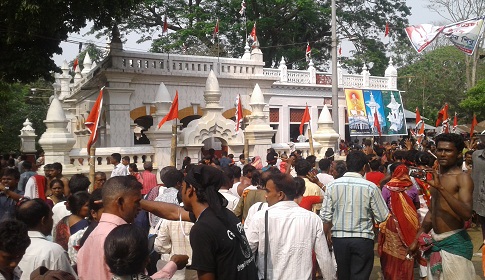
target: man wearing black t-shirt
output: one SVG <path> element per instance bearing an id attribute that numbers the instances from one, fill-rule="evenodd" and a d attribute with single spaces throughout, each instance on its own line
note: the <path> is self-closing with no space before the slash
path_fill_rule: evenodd
<path id="1" fill-rule="evenodd" d="M 193 251 L 191 268 L 197 270 L 199 279 L 203 280 L 212 279 L 257 279 L 257 270 L 255 264 L 255 259 L 245 235 L 242 224 L 233 213 L 226 209 L 223 202 L 227 202 L 218 191 L 223 182 L 223 175 L 221 171 L 213 167 L 205 165 L 200 165 L 192 168 L 185 178 L 180 194 L 185 208 L 189 213 L 191 220 L 195 223 L 190 232 L 190 241 Z"/>

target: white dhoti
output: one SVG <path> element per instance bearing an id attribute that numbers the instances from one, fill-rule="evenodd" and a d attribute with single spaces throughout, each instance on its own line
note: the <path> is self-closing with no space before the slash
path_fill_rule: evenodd
<path id="1" fill-rule="evenodd" d="M 474 267 L 472 261 L 464 257 L 457 255 L 451 253 L 441 249 L 440 253 L 442 260 L 442 267 L 443 271 L 440 274 L 438 279 L 437 275 L 432 275 L 430 267 L 428 262 L 428 279 L 451 280 L 474 280 L 476 275 Z M 432 233 L 433 240 L 440 241 L 449 237 L 462 230 L 456 230 L 454 231 L 448 232 L 440 234 Z"/>

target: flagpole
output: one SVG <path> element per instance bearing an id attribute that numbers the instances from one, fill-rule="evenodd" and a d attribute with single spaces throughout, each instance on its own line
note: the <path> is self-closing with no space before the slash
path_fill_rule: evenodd
<path id="1" fill-rule="evenodd" d="M 88 152 L 89 154 L 89 180 L 91 183 L 89 187 L 89 193 L 93 193 L 95 174 L 95 162 L 96 164 L 95 157 L 95 150 L 96 152 L 95 144 L 93 144 Z"/>
<path id="2" fill-rule="evenodd" d="M 176 118 L 175 117 L 175 122 L 176 123 L 172 124 L 172 130 L 171 149 L 171 157 L 170 162 L 171 166 L 177 167 L 176 166 L 176 159 L 177 141 L 177 123 L 178 119 Z"/>
<path id="3" fill-rule="evenodd" d="M 312 133 L 311 126 L 309 122 L 308 127 L 308 133 L 309 141 L 310 151 L 310 155 L 314 155 L 314 149 Z"/>

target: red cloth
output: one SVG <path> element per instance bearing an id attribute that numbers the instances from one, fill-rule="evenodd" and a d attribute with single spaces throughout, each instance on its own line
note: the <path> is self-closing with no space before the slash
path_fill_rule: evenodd
<path id="1" fill-rule="evenodd" d="M 38 197 L 45 201 L 47 199 L 45 194 L 46 192 L 46 179 L 44 176 L 40 175 L 33 175 L 35 181 L 37 186 Z"/>
<path id="2" fill-rule="evenodd" d="M 143 178 L 143 185 L 142 192 L 141 190 L 142 195 L 148 194 L 153 187 L 157 186 L 157 180 L 156 175 L 152 173 L 149 171 L 146 170 L 141 173 L 141 177 Z"/>
<path id="3" fill-rule="evenodd" d="M 159 130 L 161 126 L 167 121 L 173 120 L 174 119 L 178 119 L 178 91 L 176 91 L 176 94 L 173 101 L 169 111 L 167 115 L 162 119 L 158 125 Z"/>
<path id="4" fill-rule="evenodd" d="M 385 176 L 386 175 L 381 172 L 377 171 L 374 171 L 366 173 L 366 175 L 365 179 L 371 182 L 372 182 L 378 186 L 380 185 L 380 182 Z"/>
<path id="5" fill-rule="evenodd" d="M 312 209 L 313 204 L 323 203 L 322 202 L 322 197 L 320 196 L 307 196 L 303 197 L 299 205 L 301 207 L 307 210 L 311 211 Z"/>

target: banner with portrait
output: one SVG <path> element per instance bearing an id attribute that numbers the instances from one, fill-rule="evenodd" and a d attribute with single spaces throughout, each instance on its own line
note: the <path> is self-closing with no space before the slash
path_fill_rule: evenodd
<path id="1" fill-rule="evenodd" d="M 382 133 L 382 136 L 401 135 L 407 135 L 406 122 L 401 95 L 398 91 L 378 90 L 344 89 L 347 107 L 350 136 L 378 136 L 377 128 L 374 125 L 374 113 L 377 113 Z"/>

